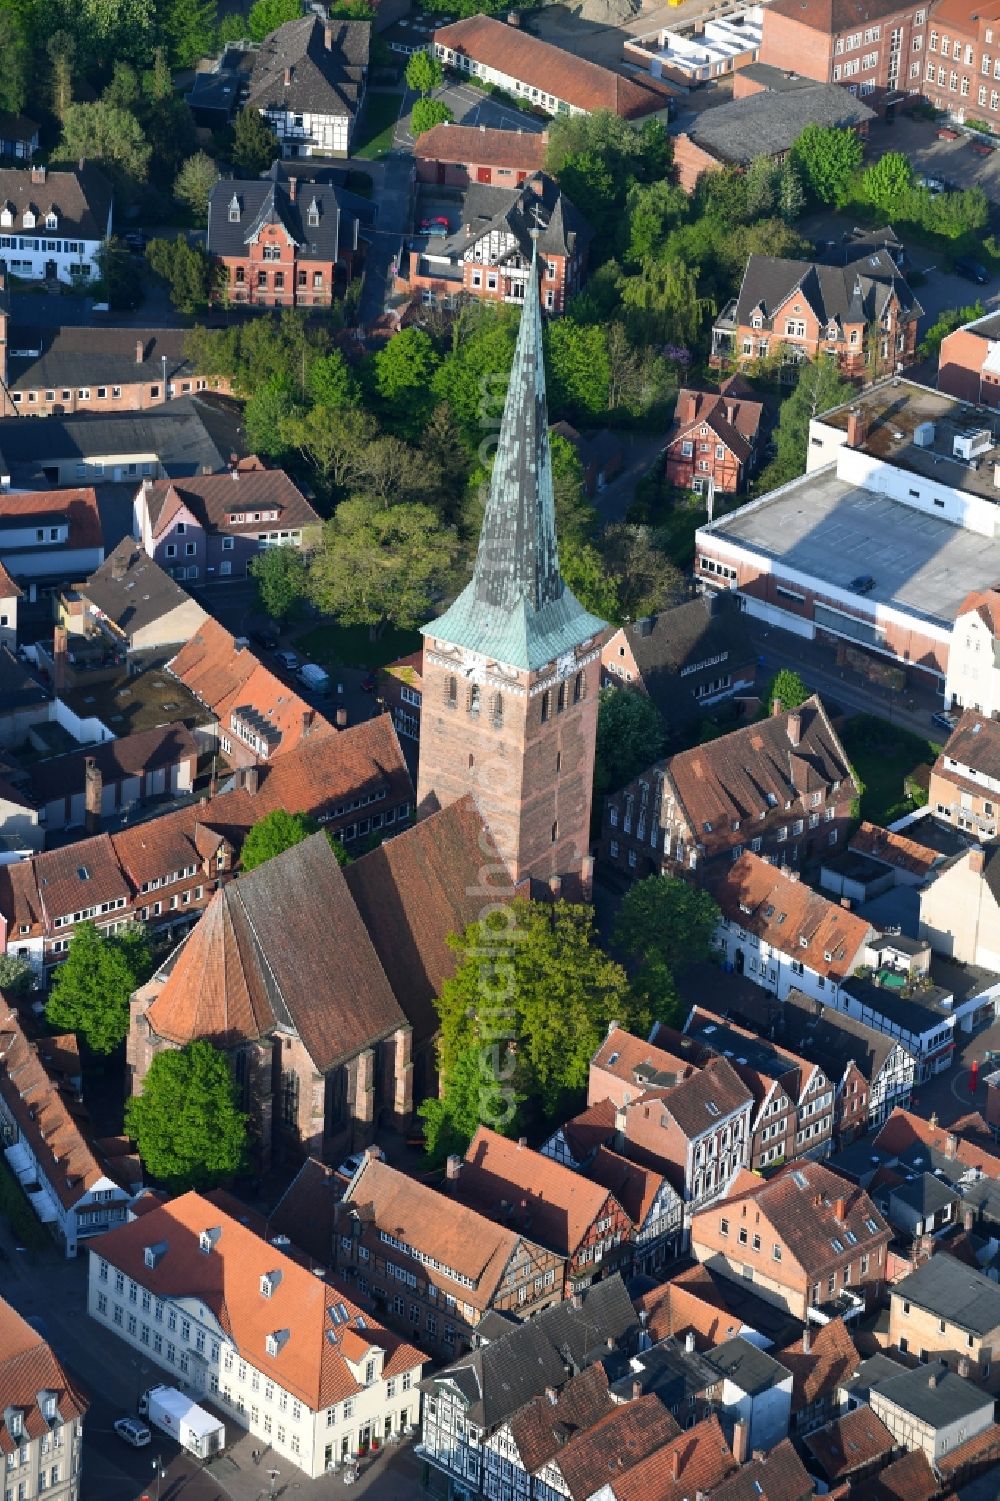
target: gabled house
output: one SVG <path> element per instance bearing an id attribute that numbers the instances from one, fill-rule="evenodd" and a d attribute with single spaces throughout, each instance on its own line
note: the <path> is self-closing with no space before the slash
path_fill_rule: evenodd
<path id="1" fill-rule="evenodd" d="M 114 1172 L 84 1133 L 79 1102 L 47 1065 L 39 1047 L 27 1039 L 14 1011 L 2 1004 L 0 1019 L 0 1141 L 8 1167 L 17 1177 L 39 1221 L 49 1226 L 67 1257 L 75 1257 L 83 1241 L 125 1221 L 135 1185 L 122 1172 L 123 1163 Z"/>
<path id="2" fill-rule="evenodd" d="M 943 1361 L 933 1360 L 879 1382 L 871 1390 L 869 1400 L 871 1408 L 898 1442 L 910 1449 L 922 1451 L 932 1464 L 972 1438 L 993 1426 L 994 1399 L 970 1381 L 951 1371 Z"/>
<path id="3" fill-rule="evenodd" d="M 1000 590 L 992 588 L 972 591 L 959 606 L 952 628 L 944 693 L 945 706 L 957 711 L 970 708 L 992 721 L 1000 710 Z M 1000 407 L 1000 356 L 997 357 L 997 388 L 994 404 Z"/>
<path id="4" fill-rule="evenodd" d="M 942 341 L 939 353 L 937 386 L 939 390 L 976 405 L 996 409 L 1000 404 L 1000 350 L 998 346 L 1000 322 L 995 311 L 991 311 L 952 331 Z"/>
<path id="5" fill-rule="evenodd" d="M 553 315 L 563 312 L 569 296 L 583 284 L 592 228 L 550 175 L 537 171 L 516 187 L 487 186 L 475 181 L 464 190 L 456 211 L 457 225 L 447 237 L 419 235 L 411 249 L 405 273 L 406 285 L 427 304 L 464 295 L 491 302 L 523 303 L 532 259 L 532 231 L 539 228 L 538 257 L 544 269 L 540 292 L 543 310 Z"/>
<path id="6" fill-rule="evenodd" d="M 751 254 L 739 293 L 717 320 L 712 333 L 712 364 L 734 361 L 740 364 L 775 355 L 792 362 L 831 355 L 845 376 L 868 380 L 891 373 L 914 359 L 921 308 L 888 248 L 871 245 L 859 246 L 854 260 L 844 257 L 845 264 L 832 265 Z"/>
<path id="7" fill-rule="evenodd" d="M 600 851 L 613 869 L 637 879 L 651 873 L 697 872 L 698 881 L 710 883 L 746 850 L 792 866 L 840 843 L 856 793 L 847 756 L 818 697 L 812 696 L 796 710 L 775 712 L 769 718 L 657 762 L 618 792 L 605 799 Z"/>
<path id="8" fill-rule="evenodd" d="M 798 872 L 781 869 L 751 851 L 746 851 L 710 887 L 721 913 L 713 943 L 724 964 L 785 1000 L 791 988 L 837 1007 L 841 986 L 863 962 L 872 930 L 866 921 L 811 889 L 800 880 Z"/>
<path id="9" fill-rule="evenodd" d="M 810 1161 L 783 1170 L 765 1183 L 745 1176 L 734 1185 L 728 1197 L 693 1215 L 691 1223 L 691 1253 L 713 1272 L 748 1286 L 765 1301 L 783 1306 L 799 1320 L 808 1321 L 814 1308 L 830 1316 L 847 1313 L 854 1317 L 876 1301 L 887 1278 L 887 1250 L 892 1233 L 867 1195 L 821 1164 Z"/>
<path id="10" fill-rule="evenodd" d="M 130 537 L 125 537 L 85 582 L 76 584 L 72 590 L 74 606 L 78 606 L 82 633 L 103 636 L 113 648 L 122 650 L 130 662 L 142 666 L 165 661 L 175 649 L 191 638 L 208 617 L 206 611 Z M 68 624 L 65 606 L 63 617 Z"/>
<path id="11" fill-rule="evenodd" d="M 47 836 L 67 828 L 84 828 L 88 834 L 98 833 L 104 818 L 145 809 L 159 798 L 183 797 L 193 791 L 197 769 L 198 748 L 194 737 L 181 723 L 169 725 L 89 746 L 66 754 L 33 762 L 18 778 L 39 811 Z"/>
<path id="12" fill-rule="evenodd" d="M 583 1175 L 592 1183 L 606 1188 L 625 1212 L 631 1222 L 631 1237 L 634 1271 L 648 1275 L 656 1274 L 677 1254 L 683 1231 L 683 1201 L 667 1177 L 651 1168 L 642 1166 L 605 1147 L 600 1147 L 586 1167 Z"/>
<path id="13" fill-rule="evenodd" d="M 994 972 L 1000 969 L 1000 855 L 995 844 L 981 845 L 977 839 L 974 846 L 942 863 L 919 891 L 919 931 L 921 940 L 930 945 L 934 952 L 964 964 L 981 966 Z"/>
<path id="14" fill-rule="evenodd" d="M 15 650 L 17 646 L 17 632 L 18 602 L 23 592 L 11 577 L 6 568 L 0 562 L 0 646 Z"/>
<path id="15" fill-rule="evenodd" d="M 35 600 L 39 586 L 53 583 L 66 584 L 96 569 L 104 559 L 104 536 L 95 490 L 87 487 L 3 494 L 0 504 L 0 560 L 7 576 L 31 603 Z"/>
<path id="16" fill-rule="evenodd" d="M 206 1038 L 229 1055 L 258 1139 L 262 1161 L 268 1162 L 272 1149 L 321 1153 L 364 1145 L 381 1119 L 402 1128 L 412 1113 L 409 1025 L 391 989 L 326 834 L 320 832 L 218 890 L 187 939 L 133 1000 L 128 1053 L 132 1093 L 137 1093 L 156 1053 Z M 325 930 L 336 947 L 337 965 L 331 966 L 326 948 L 314 939 Z"/>
<path id="17" fill-rule="evenodd" d="M 112 231 L 112 189 L 109 180 L 95 167 L 81 163 L 77 168 L 53 172 L 42 166 L 0 169 L 0 259 L 6 262 L 6 271 L 22 279 L 57 281 L 69 284 L 97 279 L 99 275 L 98 253 Z"/>
<path id="18" fill-rule="evenodd" d="M 867 1407 L 859 1406 L 805 1436 L 804 1443 L 813 1473 L 818 1475 L 827 1488 L 848 1484 L 853 1486 L 885 1467 L 896 1451 L 897 1441 L 877 1416 Z"/>
<path id="19" fill-rule="evenodd" d="M 7 1302 L 0 1298 L 0 1450 L 7 1488 L 18 1487 L 27 1497 L 44 1493 L 53 1501 L 76 1501 L 81 1486 L 83 1421 L 89 1406 L 41 1335 Z"/>
<path id="20" fill-rule="evenodd" d="M 544 169 L 548 133 L 525 129 L 514 130 L 469 126 L 447 122 L 436 126 L 417 137 L 413 150 L 417 182 L 441 186 L 465 187 L 472 183 L 504 187 L 517 187 L 527 178 Z"/>
<path id="21" fill-rule="evenodd" d="M 452 1195 L 463 1204 L 539 1242 L 564 1264 L 563 1295 L 569 1297 L 594 1282 L 631 1266 L 633 1224 L 617 1197 L 599 1182 L 595 1182 L 528 1148 L 525 1140 L 512 1141 L 481 1125 L 462 1160 L 451 1158 L 448 1165 L 448 1187 Z M 661 1186 L 641 1212 L 644 1225 L 650 1208 L 656 1209 L 655 1220 L 670 1213 L 669 1199 Z"/>
<path id="22" fill-rule="evenodd" d="M 790 1425 L 794 1433 L 805 1434 L 829 1421 L 841 1408 L 841 1389 L 845 1380 L 853 1376 L 862 1360 L 843 1318 L 835 1317 L 816 1327 L 807 1322 L 800 1337 L 775 1353 L 779 1361 L 792 1372 L 793 1383 Z"/>
<path id="23" fill-rule="evenodd" d="M 984 841 L 994 838 L 998 827 L 998 805 L 1000 801 L 1000 723 L 971 707 L 965 709 L 934 764 L 931 771 L 928 805 L 937 816 L 954 823 L 956 827 Z"/>
<path id="24" fill-rule="evenodd" d="M 475 1346 L 479 1325 L 490 1312 L 520 1319 L 532 1316 L 563 1297 L 564 1259 L 511 1225 L 501 1225 L 367 1153 L 336 1210 L 334 1252 L 338 1274 L 347 1278 L 360 1301 L 393 1324 L 449 1360 Z"/>
<path id="25" fill-rule="evenodd" d="M 636 1036 L 613 1023 L 590 1063 L 588 1089 L 588 1105 L 595 1105 L 604 1100 L 611 1100 L 617 1109 L 629 1104 L 652 1088 L 670 1088 L 696 1071 L 692 1062 L 674 1054 L 663 1046 Z"/>
<path id="26" fill-rule="evenodd" d="M 284 471 L 266 469 L 257 458 L 247 459 L 233 465 L 228 472 L 193 476 L 185 479 L 145 481 L 136 492 L 133 505 L 133 535 L 148 555 L 176 580 L 246 579 L 250 560 L 271 546 L 292 546 L 302 550 L 312 529 L 320 526 L 320 517 Z"/>
<path id="27" fill-rule="evenodd" d="M 406 1432 L 419 1414 L 419 1385 L 425 1357 L 421 1350 L 396 1336 L 355 1303 L 345 1285 L 321 1278 L 212 1200 L 192 1192 L 156 1207 L 91 1244 L 87 1312 L 100 1326 L 116 1334 L 138 1357 L 160 1369 L 167 1384 L 182 1384 L 195 1399 L 206 1398 L 235 1425 L 264 1440 L 270 1457 L 316 1478 Z"/>
<path id="28" fill-rule="evenodd" d="M 642 1293 L 635 1301 L 643 1327 L 639 1348 L 654 1346 L 667 1339 L 675 1339 L 688 1347 L 693 1339 L 695 1350 L 704 1353 L 742 1333 L 749 1332 L 741 1319 L 726 1309 L 709 1274 L 696 1264 L 687 1271 Z"/>
<path id="29" fill-rule="evenodd" d="M 618 1478 L 606 1479 L 591 1501 L 686 1501 L 691 1496 L 701 1495 L 704 1501 L 715 1501 L 716 1497 L 723 1498 L 723 1486 L 731 1478 L 742 1482 L 745 1471 L 740 1468 L 746 1461 L 745 1454 L 738 1460 L 727 1441 L 717 1416 L 713 1414 L 687 1430 Z M 750 1496 L 767 1494 L 762 1485 L 760 1491 L 745 1493 Z M 736 1501 L 744 1501 L 737 1493 Z"/>
<path id="30" fill-rule="evenodd" d="M 705 392 L 684 388 L 678 390 L 673 422 L 666 439 L 664 474 L 669 484 L 701 494 L 720 492 L 731 495 L 744 489 L 756 466 L 764 407 L 740 376 L 731 376 L 722 382 L 718 392 Z"/>
<path id="31" fill-rule="evenodd" d="M 602 651 L 602 684 L 609 687 L 627 684 L 647 694 L 658 708 L 671 739 L 690 732 L 701 717 L 715 705 L 738 694 L 753 694 L 757 669 L 757 652 L 751 641 L 738 600 L 728 593 L 707 593 L 622 626 L 610 633 Z"/>
<path id="32" fill-rule="evenodd" d="M 281 25 L 264 39 L 255 55 L 245 106 L 260 111 L 276 131 L 283 157 L 348 157 L 356 121 L 365 96 L 372 28 L 368 21 L 324 20 L 311 13 Z"/>
<path id="33" fill-rule="evenodd" d="M 206 248 L 221 273 L 214 296 L 236 304 L 261 307 L 327 307 L 332 304 L 337 286 L 349 282 L 360 264 L 362 227 L 372 220 L 368 203 L 332 184 L 314 181 L 285 170 L 278 161 L 263 179 L 220 179 L 210 191 Z"/>
<path id="34" fill-rule="evenodd" d="M 1000 1345 L 1000 1289 L 996 1281 L 940 1250 L 890 1288 L 889 1342 L 903 1354 L 917 1355 L 923 1360 L 935 1357 L 961 1377 L 972 1380 L 994 1394 L 1000 1387 L 1000 1370 L 995 1359 Z"/>

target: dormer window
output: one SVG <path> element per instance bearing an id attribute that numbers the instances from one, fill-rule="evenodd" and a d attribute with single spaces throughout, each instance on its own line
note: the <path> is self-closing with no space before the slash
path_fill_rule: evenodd
<path id="1" fill-rule="evenodd" d="M 229 202 L 228 215 L 229 222 L 239 223 L 241 216 L 240 203 L 235 193 Z"/>
<path id="2" fill-rule="evenodd" d="M 29 207 L 24 210 L 22 217 L 22 223 L 25 228 L 31 228 L 35 227 L 36 221 L 36 216 L 34 210 Z"/>
<path id="3" fill-rule="evenodd" d="M 277 1270 L 261 1274 L 260 1283 L 260 1292 L 262 1297 L 271 1298 L 279 1286 L 281 1278 L 281 1272 Z"/>
<path id="4" fill-rule="evenodd" d="M 45 229 L 55 231 L 58 227 L 58 216 L 54 210 L 50 210 L 46 216 L 45 221 Z"/>
<path id="5" fill-rule="evenodd" d="M 307 212 L 307 223 L 309 227 L 318 227 L 320 218 L 320 213 L 317 201 L 314 197 L 309 205 Z"/>
<path id="6" fill-rule="evenodd" d="M 12 1439 L 20 1439 L 23 1429 L 22 1414 L 18 1409 L 12 1409 L 7 1415 L 7 1424 L 8 1430 Z"/>
<path id="7" fill-rule="evenodd" d="M 199 1236 L 199 1247 L 202 1253 L 209 1255 L 221 1236 L 221 1227 L 212 1227 L 202 1231 Z"/>
<path id="8" fill-rule="evenodd" d="M 835 321 L 831 321 L 828 326 L 827 331 L 827 338 L 834 339 L 837 337 L 838 329 Z"/>
<path id="9" fill-rule="evenodd" d="M 0 224 L 4 227 L 12 227 L 14 218 L 11 204 L 7 201 L 0 210 Z"/>
<path id="10" fill-rule="evenodd" d="M 751 323 L 753 328 L 758 330 L 762 328 L 763 320 L 760 313 L 754 313 L 752 316 Z"/>
<path id="11" fill-rule="evenodd" d="M 265 1351 L 268 1356 L 275 1357 L 279 1354 L 290 1336 L 287 1328 L 268 1333 L 265 1338 Z"/>

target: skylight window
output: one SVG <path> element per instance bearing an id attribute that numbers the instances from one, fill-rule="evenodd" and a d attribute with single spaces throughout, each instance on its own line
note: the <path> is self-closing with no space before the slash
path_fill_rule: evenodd
<path id="1" fill-rule="evenodd" d="M 78 876 L 81 881 L 88 881 L 90 878 L 90 874 L 89 870 L 86 866 L 78 867 Z"/>

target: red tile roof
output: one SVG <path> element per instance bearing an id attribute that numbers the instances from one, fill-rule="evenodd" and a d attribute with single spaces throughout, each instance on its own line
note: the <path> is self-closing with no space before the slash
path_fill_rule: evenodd
<path id="1" fill-rule="evenodd" d="M 69 523 L 68 539 L 65 545 L 70 548 L 103 548 L 103 531 L 95 491 L 91 486 L 33 492 L 5 492 L 0 498 L 0 523 L 22 519 L 30 524 L 34 518 L 54 519 L 58 517 Z M 10 560 L 16 569 L 16 564 L 12 553 Z"/>
<path id="2" fill-rule="evenodd" d="M 365 1385 L 351 1369 L 370 1347 L 384 1351 L 383 1376 L 390 1377 L 420 1368 L 426 1356 L 360 1311 L 340 1284 L 323 1281 L 201 1195 L 190 1192 L 90 1242 L 90 1249 L 161 1298 L 192 1297 L 206 1305 L 235 1344 L 239 1355 L 315 1411 L 357 1394 Z M 279 1330 L 289 1333 L 276 1356 L 267 1354 L 266 1337 Z M 199 1248 L 202 1231 L 221 1229 L 208 1255 Z M 145 1250 L 152 1245 L 166 1246 L 154 1269 L 145 1264 Z M 260 1286 L 263 1275 L 278 1272 L 269 1297 L 262 1295 Z"/>
<path id="3" fill-rule="evenodd" d="M 637 1301 L 638 1311 L 647 1315 L 646 1328 L 654 1344 L 671 1337 L 682 1340 L 690 1333 L 694 1334 L 696 1347 L 700 1352 L 710 1349 L 738 1335 L 742 1327 L 742 1320 L 730 1314 L 721 1301 L 707 1272 L 705 1278 L 706 1288 L 687 1287 L 675 1282 L 665 1283 L 643 1294 Z"/>
<path id="4" fill-rule="evenodd" d="M 609 1394 L 607 1375 L 599 1361 L 571 1378 L 556 1394 L 540 1393 L 510 1418 L 510 1427 L 523 1468 L 530 1474 L 535 1474 L 554 1457 L 571 1438 L 583 1432 L 614 1409 L 614 1403 Z"/>
<path id="5" fill-rule="evenodd" d="M 995 1422 L 935 1461 L 937 1468 L 944 1479 L 966 1479 L 990 1465 L 996 1465 L 1000 1474 L 1000 1424 Z M 911 1494 L 907 1501 L 915 1501 Z"/>
<path id="6" fill-rule="evenodd" d="M 940 1484 L 924 1452 L 917 1450 L 906 1454 L 880 1471 L 878 1475 L 850 1488 L 850 1501 L 949 1501 L 941 1493 Z M 938 1463 L 944 1476 L 945 1463 L 953 1457 L 947 1454 Z M 975 1445 L 978 1439 L 972 1439 L 968 1444 Z"/>
<path id="7" fill-rule="evenodd" d="M 57 1411 L 64 1423 L 84 1417 L 89 1404 L 72 1383 L 61 1365 L 40 1334 L 30 1327 L 16 1310 L 0 1297 L 0 1453 L 11 1455 L 24 1440 L 11 1437 L 3 1416 L 9 1408 L 21 1409 L 23 1430 L 31 1442 L 50 1432 L 51 1423 L 44 1416 L 39 1406 L 40 1395 L 50 1392 L 55 1396 Z"/>
<path id="8" fill-rule="evenodd" d="M 915 874 L 925 875 L 943 858 L 939 851 L 921 844 L 915 839 L 868 822 L 863 822 L 850 838 L 848 847 L 852 852 L 867 855 L 887 865 Z"/>
<path id="9" fill-rule="evenodd" d="M 12 578 L 1 562 L 0 565 L 0 598 L 16 598 L 22 596 L 22 591 Z"/>
<path id="10" fill-rule="evenodd" d="M 977 1168 L 986 1177 L 1000 1179 L 1000 1152 L 995 1153 L 977 1143 L 961 1138 L 952 1126 L 946 1128 L 915 1114 L 897 1107 L 873 1140 L 873 1151 L 896 1157 L 918 1142 L 933 1148 L 947 1156 L 953 1156 L 967 1168 Z"/>
<path id="11" fill-rule="evenodd" d="M 679 1424 L 656 1395 L 650 1394 L 619 1405 L 591 1425 L 587 1431 L 569 1439 L 554 1458 L 566 1484 L 571 1501 L 585 1501 L 607 1483 L 616 1488 L 618 1478 L 679 1435 Z"/>
<path id="12" fill-rule="evenodd" d="M 643 1088 L 676 1083 L 696 1071 L 692 1063 L 616 1026 L 608 1034 L 591 1060 L 591 1080 L 589 1100 L 593 1104 L 605 1086 L 593 1076 L 595 1069 L 610 1074 L 624 1083 L 637 1086 L 636 1093 Z"/>
<path id="13" fill-rule="evenodd" d="M 704 392 L 686 388 L 678 391 L 673 423 L 666 440 L 668 446 L 680 440 L 696 426 L 707 425 L 741 462 L 747 462 L 760 427 L 764 408 L 759 401 L 749 400 L 735 391 Z"/>
<path id="14" fill-rule="evenodd" d="M 804 1443 L 829 1482 L 840 1480 L 881 1460 L 887 1460 L 895 1447 L 895 1440 L 884 1424 L 869 1407 L 862 1405 L 848 1412 L 821 1428 L 805 1436 Z"/>
<path id="15" fill-rule="evenodd" d="M 628 120 L 668 109 L 669 93 L 651 79 L 628 78 L 534 37 L 527 32 L 481 14 L 439 28 L 435 34 L 435 44 L 483 64 L 588 112 L 604 108 Z"/>
<path id="16" fill-rule="evenodd" d="M 616 1107 L 609 1098 L 595 1102 L 559 1128 L 575 1161 L 580 1162 L 589 1157 L 601 1146 L 612 1144 L 616 1130 Z"/>
<path id="17" fill-rule="evenodd" d="M 792 1410 L 796 1411 L 830 1397 L 857 1369 L 861 1362 L 861 1357 L 843 1320 L 837 1317 L 824 1325 L 809 1330 L 809 1352 L 803 1350 L 803 1336 L 775 1354 L 775 1358 L 793 1374 Z"/>
<path id="18" fill-rule="evenodd" d="M 813 1483 L 787 1437 L 768 1453 L 754 1458 L 742 1467 L 737 1475 L 728 1478 L 709 1492 L 709 1501 L 810 1501 L 815 1494 Z"/>
<path id="19" fill-rule="evenodd" d="M 529 131 L 486 128 L 448 123 L 435 126 L 418 137 L 413 149 L 413 156 L 418 160 L 446 162 L 452 164 L 480 164 L 498 168 L 536 172 L 544 168 L 548 134 Z"/>
<path id="20" fill-rule="evenodd" d="M 824 977 L 846 978 L 855 969 L 871 929 L 866 921 L 811 889 L 794 875 L 773 865 L 757 854 L 746 851 L 710 888 L 726 919 L 768 943 L 773 949 L 791 956 Z"/>
<path id="21" fill-rule="evenodd" d="M 594 1183 L 602 1186 L 614 1195 L 631 1221 L 637 1233 L 643 1229 L 658 1194 L 667 1181 L 664 1174 L 632 1162 L 602 1145 L 584 1169 L 584 1176 Z"/>
<path id="22" fill-rule="evenodd" d="M 114 910 L 108 905 L 120 901 L 127 903 L 132 893 L 120 867 L 111 838 L 108 834 L 100 834 L 80 843 L 41 853 L 33 858 L 32 864 L 38 892 L 46 919 L 51 926 L 57 917 L 65 917 L 90 909 Z M 98 911 L 95 916 L 105 915 Z"/>
<path id="23" fill-rule="evenodd" d="M 738 1469 L 717 1418 L 714 1414 L 666 1444 L 620 1478 L 611 1482 L 616 1501 L 689 1501 L 699 1493 L 709 1492 Z"/>

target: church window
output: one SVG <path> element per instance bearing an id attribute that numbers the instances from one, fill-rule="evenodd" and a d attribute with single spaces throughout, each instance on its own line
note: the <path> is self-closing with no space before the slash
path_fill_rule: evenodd
<path id="1" fill-rule="evenodd" d="M 558 687 L 557 700 L 557 712 L 562 713 L 566 706 L 566 686 L 565 682 L 561 682 Z"/>
<path id="2" fill-rule="evenodd" d="M 574 688 L 573 699 L 574 703 L 579 703 L 584 696 L 585 690 L 585 681 L 584 674 L 582 671 L 577 673 L 574 682 Z"/>
<path id="3" fill-rule="evenodd" d="M 543 723 L 547 722 L 551 714 L 551 690 L 547 689 L 543 694 L 541 700 L 541 720 Z"/>
<path id="4" fill-rule="evenodd" d="M 480 711 L 480 689 L 478 685 L 474 684 L 470 684 L 468 692 L 468 699 L 467 703 L 468 711 L 474 715 L 478 715 Z"/>
<path id="5" fill-rule="evenodd" d="M 551 841 L 553 844 L 557 842 L 558 836 L 558 821 L 553 821 L 551 828 Z"/>
<path id="6" fill-rule="evenodd" d="M 445 701 L 448 707 L 454 709 L 457 703 L 457 681 L 456 677 L 452 675 L 445 680 Z"/>
<path id="7" fill-rule="evenodd" d="M 293 1071 L 283 1071 L 281 1078 L 281 1118 L 284 1125 L 296 1126 L 298 1117 L 299 1087 L 298 1075 Z"/>
<path id="8" fill-rule="evenodd" d="M 556 764 L 555 768 L 557 775 L 561 770 L 561 751 L 557 752 L 556 759 Z"/>
<path id="9" fill-rule="evenodd" d="M 492 703 L 492 711 L 491 716 L 494 728 L 502 728 L 503 724 L 504 710 L 504 706 L 502 694 L 494 693 Z"/>
<path id="10" fill-rule="evenodd" d="M 468 758 L 468 767 L 470 770 L 474 768 L 475 762 L 475 758 L 473 753 L 469 753 Z"/>

